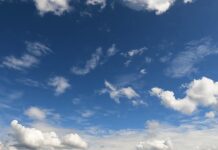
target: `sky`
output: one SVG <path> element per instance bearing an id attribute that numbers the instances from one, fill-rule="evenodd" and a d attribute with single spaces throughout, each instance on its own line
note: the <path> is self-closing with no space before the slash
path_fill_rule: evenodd
<path id="1" fill-rule="evenodd" d="M 0 133 L 0 150 L 150 150 L 218 150 L 218 123 L 217 119 L 218 109 L 218 72 L 217 68 L 218 60 L 218 1 L 214 0 L 0 0 Z"/>

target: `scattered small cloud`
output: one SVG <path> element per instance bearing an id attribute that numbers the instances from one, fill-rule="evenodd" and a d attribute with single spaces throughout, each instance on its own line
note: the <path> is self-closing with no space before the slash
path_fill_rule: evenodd
<path id="1" fill-rule="evenodd" d="M 101 7 L 101 9 L 104 9 L 106 6 L 106 0 L 86 0 L 86 4 L 89 5 L 91 5 L 96 6 L 96 5 Z"/>
<path id="2" fill-rule="evenodd" d="M 63 15 L 65 12 L 69 12 L 71 10 L 70 1 L 68 0 L 34 0 L 35 5 L 40 15 L 42 16 L 47 13 L 52 13 L 59 16 Z"/>
<path id="3" fill-rule="evenodd" d="M 49 79 L 48 84 L 50 86 L 54 87 L 55 89 L 55 95 L 59 95 L 64 93 L 65 91 L 71 87 L 71 86 L 68 80 L 65 78 L 61 76 L 56 76 L 54 77 Z"/>
<path id="4" fill-rule="evenodd" d="M 211 119 L 215 118 L 216 117 L 216 113 L 214 111 L 210 111 L 210 112 L 205 113 L 205 117 Z"/>
<path id="5" fill-rule="evenodd" d="M 22 55 L 20 57 L 12 56 L 14 55 L 4 57 L 2 62 L 1 66 L 6 67 L 10 69 L 12 69 L 22 71 L 26 69 L 28 69 L 37 66 L 40 62 L 40 57 L 42 57 L 42 55 L 46 55 L 48 52 L 52 52 L 50 51 L 52 50 L 45 45 L 39 42 L 26 42 L 26 48 L 27 52 L 26 52 Z"/>

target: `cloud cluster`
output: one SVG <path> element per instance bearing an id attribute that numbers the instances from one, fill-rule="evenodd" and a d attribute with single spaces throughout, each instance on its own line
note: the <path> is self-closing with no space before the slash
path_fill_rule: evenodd
<path id="1" fill-rule="evenodd" d="M 69 2 L 69 0 L 34 0 L 36 8 L 38 9 L 40 15 L 44 15 L 45 13 L 49 13 L 49 12 L 59 16 L 63 14 L 65 12 L 69 12 L 71 9 Z"/>
<path id="2" fill-rule="evenodd" d="M 49 79 L 48 85 L 49 85 L 55 88 L 55 94 L 58 95 L 63 94 L 66 90 L 70 88 L 71 86 L 68 80 L 65 78 L 61 76 L 56 76 L 54 77 Z"/>
<path id="3" fill-rule="evenodd" d="M 136 146 L 137 150 L 172 150 L 172 142 L 169 140 L 159 140 L 153 139 L 155 140 L 149 140 L 145 142 L 141 142 Z"/>
<path id="4" fill-rule="evenodd" d="M 14 55 L 4 57 L 3 61 L 1 65 L 4 67 L 5 67 L 16 70 L 24 70 L 35 66 L 40 63 L 40 58 L 44 55 L 49 54 L 47 53 L 51 52 L 51 49 L 45 45 L 39 42 L 26 42 L 26 48 L 27 52 L 22 55 L 21 57 L 17 57 L 13 56 Z"/>
<path id="5" fill-rule="evenodd" d="M 106 81 L 105 82 L 105 89 L 102 90 L 102 93 L 109 93 L 110 97 L 114 100 L 115 100 L 116 103 L 120 103 L 120 99 L 122 98 L 126 98 L 130 100 L 134 103 L 137 103 L 137 99 L 141 96 L 131 87 L 128 87 L 118 88 L 111 84 L 110 82 Z"/>
<path id="6" fill-rule="evenodd" d="M 196 66 L 198 63 L 202 61 L 205 57 L 213 55 L 218 54 L 218 47 L 212 43 L 211 39 L 207 38 L 203 38 L 203 39 L 196 41 L 188 42 L 190 43 L 186 44 L 185 50 L 179 53 L 174 57 L 170 63 L 169 67 L 166 70 L 167 75 L 171 77 L 177 78 L 185 76 L 197 71 L 198 68 Z"/>
<path id="7" fill-rule="evenodd" d="M 44 132 L 40 130 L 33 128 L 29 128 L 19 124 L 17 120 L 13 120 L 11 123 L 11 126 L 13 130 L 15 138 L 19 145 L 22 147 L 30 149 L 42 150 L 55 149 L 76 149 L 74 148 L 82 149 L 86 149 L 87 147 L 87 143 L 77 134 L 73 134 L 73 133 L 65 135 L 66 136 L 60 137 L 54 132 Z"/>
<path id="8" fill-rule="evenodd" d="M 218 102 L 218 82 L 213 81 L 213 80 L 206 77 L 202 77 L 202 78 L 197 80 L 193 80 L 188 86 L 186 92 L 185 91 L 186 94 L 184 98 L 177 98 L 174 96 L 174 92 L 170 91 L 166 91 L 160 88 L 156 87 L 152 88 L 151 90 L 151 94 L 156 96 L 160 98 L 162 103 L 163 104 L 167 107 L 171 108 L 182 113 L 186 114 L 190 114 L 197 110 L 198 106 L 207 107 L 213 107 L 217 106 Z"/>

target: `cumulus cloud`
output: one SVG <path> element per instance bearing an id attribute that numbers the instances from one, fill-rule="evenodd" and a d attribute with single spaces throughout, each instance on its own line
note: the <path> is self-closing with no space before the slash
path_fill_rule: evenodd
<path id="1" fill-rule="evenodd" d="M 159 15 L 165 12 L 174 4 L 175 0 L 122 0 L 124 4 L 131 8 L 131 9 L 138 10 L 142 10 L 155 11 L 156 14 Z"/>
<path id="2" fill-rule="evenodd" d="M 36 8 L 38 9 L 40 15 L 44 15 L 46 13 L 52 13 L 59 16 L 63 14 L 65 12 L 69 12 L 71 9 L 69 2 L 69 0 L 34 0 Z"/>
<path id="3" fill-rule="evenodd" d="M 212 107 L 217 106 L 218 102 L 218 82 L 213 81 L 213 80 L 206 77 L 202 77 L 202 78 L 197 80 L 193 80 L 188 86 L 186 92 L 185 91 L 186 94 L 184 98 L 177 98 L 174 96 L 174 92 L 170 91 L 166 91 L 160 88 L 156 87 L 151 89 L 151 94 L 156 96 L 160 98 L 161 99 L 161 103 L 168 107 L 185 114 L 190 114 L 194 112 L 199 107 L 197 106 L 208 107 Z"/>
<path id="4" fill-rule="evenodd" d="M 37 107 L 31 107 L 27 109 L 24 114 L 31 118 L 31 119 L 42 120 L 46 118 L 46 111 Z"/>
<path id="5" fill-rule="evenodd" d="M 49 79 L 48 85 L 49 85 L 55 88 L 55 94 L 58 95 L 63 94 L 66 90 L 70 88 L 71 86 L 68 80 L 65 78 L 61 76 L 56 76 L 54 77 Z"/>
<path id="6" fill-rule="evenodd" d="M 26 52 L 20 57 L 12 56 L 14 55 L 4 57 L 2 62 L 1 66 L 16 70 L 20 70 L 19 71 L 34 67 L 40 63 L 40 58 L 42 55 L 46 55 L 48 52 L 52 52 L 50 51 L 52 50 L 45 45 L 39 42 L 26 42 L 26 48 L 27 52 Z"/>
<path id="7" fill-rule="evenodd" d="M 99 5 L 101 8 L 102 9 L 106 7 L 106 0 L 87 0 L 86 3 L 87 5 L 91 5 L 96 6 L 94 5 Z"/>
<path id="8" fill-rule="evenodd" d="M 186 44 L 185 50 L 181 52 L 172 59 L 169 66 L 166 70 L 167 75 L 171 77 L 177 78 L 185 76 L 197 71 L 198 68 L 195 66 L 199 63 L 206 57 L 211 55 L 218 54 L 218 47 L 215 45 L 213 45 L 211 39 L 207 38 L 205 38 L 198 41 L 193 41 Z"/>
<path id="9" fill-rule="evenodd" d="M 120 103 L 120 99 L 122 98 L 126 98 L 133 101 L 135 104 L 136 102 L 134 101 L 140 97 L 140 96 L 132 87 L 128 87 L 118 88 L 113 85 L 107 81 L 105 81 L 105 89 L 102 90 L 103 93 L 109 93 L 110 97 L 114 100 L 115 100 L 116 103 Z"/>
<path id="10" fill-rule="evenodd" d="M 86 149 L 87 147 L 87 143 L 77 134 L 73 134 L 75 133 L 68 134 L 62 137 L 60 137 L 54 132 L 44 132 L 40 130 L 33 128 L 29 128 L 19 124 L 17 120 L 13 120 L 11 123 L 11 127 L 12 127 L 15 138 L 20 145 L 29 149 L 45 150 L 50 149 L 75 149 L 73 148 Z"/>

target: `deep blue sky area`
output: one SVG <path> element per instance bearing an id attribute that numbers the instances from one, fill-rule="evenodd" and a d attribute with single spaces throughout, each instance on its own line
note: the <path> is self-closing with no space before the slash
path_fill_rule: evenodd
<path id="1" fill-rule="evenodd" d="M 103 130 L 100 134 L 106 133 L 104 131 L 143 130 L 146 122 L 153 120 L 162 122 L 166 125 L 178 126 L 185 122 L 193 122 L 197 119 L 204 120 L 211 118 L 215 119 L 218 106 L 218 72 L 217 68 L 218 60 L 218 0 L 159 0 L 155 1 L 143 0 L 90 0 L 84 1 L 62 0 L 10 0 L 0 0 L 0 122 L 0 127 L 7 128 L 14 119 L 30 127 L 40 127 L 45 124 L 61 128 L 78 130 L 83 133 L 89 129 Z M 35 148 L 20 139 L 19 143 L 28 149 Z M 144 145 L 144 149 L 137 148 L 137 150 L 151 150 Z M 5 136 L 0 134 L 0 139 Z M 42 146 L 38 150 L 44 150 Z M 160 150 L 171 150 L 169 149 L 156 149 Z M 2 150 L 12 150 L 6 148 Z M 176 150 L 185 150 L 181 148 Z"/>

